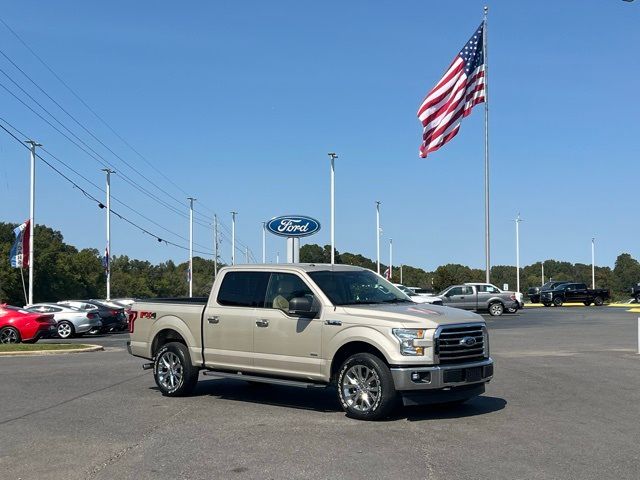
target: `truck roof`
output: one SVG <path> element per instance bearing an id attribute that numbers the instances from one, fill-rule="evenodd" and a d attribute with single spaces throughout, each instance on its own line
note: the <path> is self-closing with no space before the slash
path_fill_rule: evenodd
<path id="1" fill-rule="evenodd" d="M 225 267 L 220 271 L 233 270 L 269 271 L 276 270 L 285 271 L 287 270 L 299 272 L 330 271 L 361 271 L 368 270 L 362 267 L 339 264 L 330 265 L 332 264 L 310 263 L 279 263 L 277 264 L 243 264 Z"/>

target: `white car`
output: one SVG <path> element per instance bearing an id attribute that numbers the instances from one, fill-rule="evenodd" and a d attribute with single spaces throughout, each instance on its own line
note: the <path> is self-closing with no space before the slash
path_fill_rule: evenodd
<path id="1" fill-rule="evenodd" d="M 100 331 L 102 324 L 97 310 L 81 310 L 77 308 L 55 304 L 40 303 L 25 307 L 25 310 L 31 312 L 52 314 L 56 323 L 56 330 L 59 337 L 65 339 L 77 336 L 81 336 L 86 333 L 96 333 Z"/>
<path id="2" fill-rule="evenodd" d="M 405 286 L 401 284 L 392 284 L 395 286 L 408 296 L 416 303 L 425 303 L 429 304 L 442 305 L 442 300 L 440 297 L 433 295 L 426 295 L 417 293 L 411 288 Z"/>

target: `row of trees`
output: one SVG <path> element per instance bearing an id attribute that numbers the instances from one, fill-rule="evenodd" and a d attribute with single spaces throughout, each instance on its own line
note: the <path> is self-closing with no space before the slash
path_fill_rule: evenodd
<path id="1" fill-rule="evenodd" d="M 106 281 L 99 251 L 95 249 L 79 249 L 65 243 L 61 233 L 45 226 L 37 225 L 35 231 L 34 242 L 36 253 L 34 295 L 34 301 L 56 301 L 64 299 L 104 298 L 106 289 Z M 155 265 L 147 261 L 132 259 L 124 255 L 113 257 L 111 261 L 112 297 L 123 297 L 184 296 L 188 290 L 186 262 L 177 264 L 172 261 L 163 262 Z M 440 291 L 449 285 L 473 281 L 484 281 L 484 271 L 457 264 L 446 264 L 430 272 L 413 266 L 403 265 L 403 284 Z M 0 259 L 5 258 L 0 263 L 0 302 L 23 306 L 25 299 L 21 270 L 9 267 L 9 252 L 14 240 L 13 230 L 17 225 L 0 222 Z M 627 298 L 630 286 L 640 281 L 640 263 L 628 254 L 624 253 L 618 256 L 614 267 L 596 267 L 596 283 L 598 287 L 611 289 L 615 298 Z M 546 280 L 573 280 L 591 284 L 591 265 L 547 260 L 544 264 Z M 209 293 L 214 277 L 214 261 L 195 257 L 193 270 L 194 296 L 204 296 Z M 330 263 L 330 246 L 307 244 L 300 249 L 300 261 L 306 263 Z M 499 287 L 506 283 L 514 290 L 516 283 L 516 269 L 512 266 L 494 266 L 491 270 L 491 281 Z M 541 262 L 521 268 L 521 289 L 524 293 L 529 287 L 541 285 Z M 336 252 L 336 262 L 376 270 L 376 262 L 362 255 L 346 252 Z M 400 282 L 399 270 L 396 266 L 393 273 L 393 281 Z M 381 265 L 383 272 L 388 266 Z"/>

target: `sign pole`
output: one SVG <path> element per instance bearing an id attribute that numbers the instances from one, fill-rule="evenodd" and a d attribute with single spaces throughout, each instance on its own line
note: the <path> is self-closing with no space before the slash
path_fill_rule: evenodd
<path id="1" fill-rule="evenodd" d="M 591 244 L 592 250 L 592 289 L 595 289 L 595 241 L 595 237 L 592 237 L 592 246 Z"/>
<path id="2" fill-rule="evenodd" d="M 266 222 L 262 222 L 262 263 L 266 265 Z"/>
<path id="3" fill-rule="evenodd" d="M 36 148 L 42 145 L 32 140 L 26 142 L 30 147 L 30 206 L 29 239 L 29 277 L 28 300 L 29 305 L 33 304 L 34 276 L 34 239 L 35 217 L 35 170 Z"/>

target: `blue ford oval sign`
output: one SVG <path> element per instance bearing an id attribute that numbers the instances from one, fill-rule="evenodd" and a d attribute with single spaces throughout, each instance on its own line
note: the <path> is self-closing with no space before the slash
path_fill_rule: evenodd
<path id="1" fill-rule="evenodd" d="M 316 220 L 310 217 L 295 215 L 289 215 L 272 218 L 267 224 L 267 229 L 272 233 L 279 236 L 288 237 L 302 237 L 311 235 L 317 233 L 320 229 L 320 223 Z"/>

